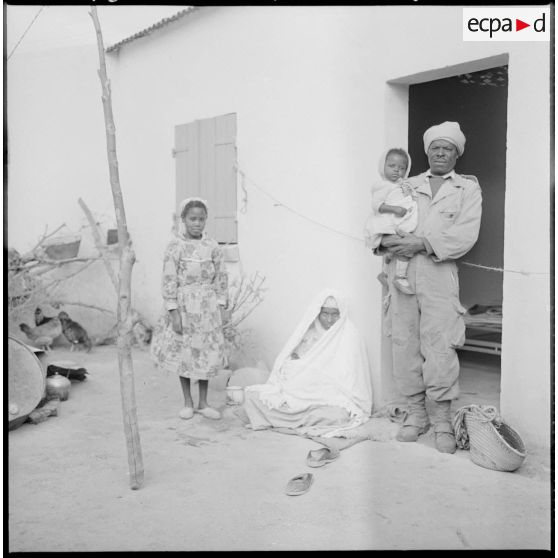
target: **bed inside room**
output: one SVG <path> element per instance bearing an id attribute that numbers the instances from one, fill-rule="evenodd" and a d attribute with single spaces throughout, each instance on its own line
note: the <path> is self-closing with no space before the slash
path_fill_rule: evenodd
<path id="1" fill-rule="evenodd" d="M 503 300 L 504 208 L 504 182 L 479 177 L 483 193 L 483 217 L 478 241 L 471 251 L 458 261 L 461 304 L 468 310 L 464 316 L 466 328 L 466 338 L 463 347 L 458 351 L 461 365 L 460 383 L 461 387 L 461 396 L 458 405 L 476 404 L 493 405 L 499 408 L 501 371 Z"/>
<path id="2" fill-rule="evenodd" d="M 474 247 L 458 261 L 460 296 L 461 304 L 465 307 L 466 339 L 464 346 L 458 351 L 461 365 L 460 383 L 462 394 L 456 404 L 460 406 L 473 403 L 499 406 L 501 367 L 504 248 L 508 67 L 504 65 L 416 84 L 409 85 L 409 125 L 408 144 L 414 170 L 427 167 L 423 144 L 423 133 L 433 122 L 458 121 L 467 138 L 464 154 L 457 162 L 456 173 L 476 175 L 482 189 L 483 203 L 482 220 L 478 239 Z"/>
<path id="3" fill-rule="evenodd" d="M 466 328 L 465 344 L 458 351 L 461 368 L 460 376 L 461 396 L 456 403 L 458 407 L 469 404 L 486 405 L 493 405 L 499 408 L 501 375 L 502 327 L 502 296 L 494 296 L 502 287 L 502 272 L 467 266 L 462 262 L 460 266 L 461 301 L 467 311 L 464 317 Z M 482 245 L 478 248 L 482 252 Z"/>

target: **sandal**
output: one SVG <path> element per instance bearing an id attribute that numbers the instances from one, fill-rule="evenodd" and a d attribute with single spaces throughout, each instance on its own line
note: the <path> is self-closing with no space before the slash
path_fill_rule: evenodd
<path id="1" fill-rule="evenodd" d="M 337 459 L 340 454 L 339 450 L 336 450 L 328 447 L 324 447 L 317 450 L 311 450 L 308 454 L 306 460 L 307 466 L 315 468 L 320 467 Z"/>
<path id="2" fill-rule="evenodd" d="M 194 409 L 191 407 L 185 407 L 179 411 L 179 417 L 186 420 L 192 418 L 194 414 Z"/>
<path id="3" fill-rule="evenodd" d="M 290 496 L 294 496 L 299 495 L 306 493 L 309 489 L 313 482 L 313 475 L 310 473 L 305 473 L 296 476 L 289 480 L 287 484 L 285 489 L 285 493 Z"/>
<path id="4" fill-rule="evenodd" d="M 205 407 L 201 409 L 197 408 L 195 412 L 196 412 L 207 418 L 216 420 L 221 418 L 221 413 L 217 410 L 211 407 Z"/>

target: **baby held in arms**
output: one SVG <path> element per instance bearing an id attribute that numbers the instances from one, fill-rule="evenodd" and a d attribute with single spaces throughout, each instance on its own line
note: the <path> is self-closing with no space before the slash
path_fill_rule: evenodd
<path id="1" fill-rule="evenodd" d="M 384 234 L 401 234 L 413 232 L 417 225 L 417 217 L 418 211 L 416 199 L 412 188 L 405 180 L 408 176 L 411 165 L 410 155 L 403 148 L 390 148 L 380 160 L 379 172 L 382 180 L 372 185 L 372 210 L 365 227 L 365 242 L 367 247 L 373 250 L 377 248 Z M 396 256 L 396 262 L 395 277 L 393 283 L 396 288 L 405 294 L 412 294 L 412 289 L 407 277 L 407 269 L 410 258 L 402 256 Z M 378 277 L 382 283 L 387 284 L 387 265 L 392 259 L 392 255 L 386 254 L 383 260 L 382 272 Z"/>

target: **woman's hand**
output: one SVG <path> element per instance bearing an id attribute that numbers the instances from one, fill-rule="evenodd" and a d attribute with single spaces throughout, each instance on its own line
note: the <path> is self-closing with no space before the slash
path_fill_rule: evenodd
<path id="1" fill-rule="evenodd" d="M 183 334 L 181 318 L 180 314 L 178 310 L 174 309 L 175 310 L 170 310 L 170 315 L 172 327 L 173 331 L 178 334 Z"/>

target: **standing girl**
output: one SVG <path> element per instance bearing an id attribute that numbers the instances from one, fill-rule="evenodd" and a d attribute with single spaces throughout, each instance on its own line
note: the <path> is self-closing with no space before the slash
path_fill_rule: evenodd
<path id="1" fill-rule="evenodd" d="M 181 220 L 178 233 L 168 244 L 164 254 L 162 292 L 166 311 L 157 326 L 151 348 L 152 357 L 161 368 L 179 375 L 184 398 L 184 407 L 179 413 L 180 418 L 189 419 L 194 415 L 194 406 L 191 391 L 191 380 L 198 380 L 199 390 L 199 402 L 196 412 L 208 418 L 221 419 L 221 413 L 207 404 L 208 380 L 226 365 L 222 325 L 224 312 L 228 304 L 228 282 L 221 249 L 216 241 L 203 235 L 207 217 L 207 203 L 199 198 L 187 198 L 180 204 L 179 215 Z"/>

